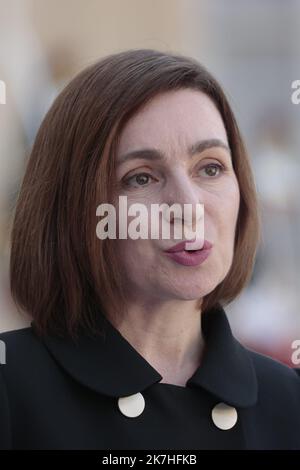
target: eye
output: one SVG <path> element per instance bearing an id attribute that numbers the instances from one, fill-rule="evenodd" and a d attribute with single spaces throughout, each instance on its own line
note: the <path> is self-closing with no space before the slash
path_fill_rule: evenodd
<path id="1" fill-rule="evenodd" d="M 146 173 L 138 173 L 134 175 L 133 175 L 128 178 L 124 179 L 123 182 L 125 186 L 138 187 L 148 186 L 148 185 L 151 180 L 155 181 L 153 177 L 150 174 Z"/>
<path id="2" fill-rule="evenodd" d="M 213 163 L 206 165 L 205 167 L 200 170 L 201 171 L 205 171 L 206 175 L 206 177 L 210 177 L 211 178 L 219 176 L 219 174 L 223 172 L 224 170 L 223 166 L 219 164 Z"/>

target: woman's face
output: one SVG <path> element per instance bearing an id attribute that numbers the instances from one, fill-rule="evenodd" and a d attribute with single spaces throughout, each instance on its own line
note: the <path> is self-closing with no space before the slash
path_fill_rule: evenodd
<path id="1" fill-rule="evenodd" d="M 118 196 L 127 196 L 127 204 L 140 203 L 146 206 L 150 214 L 152 204 L 179 204 L 183 208 L 185 203 L 192 205 L 194 218 L 197 203 L 204 204 L 204 238 L 213 244 L 210 254 L 202 264 L 190 266 L 179 263 L 164 252 L 188 237 L 165 239 L 160 235 L 159 239 L 118 239 L 114 241 L 120 264 L 125 273 L 124 280 L 127 294 L 131 300 L 151 301 L 176 299 L 187 300 L 197 300 L 211 292 L 224 279 L 230 268 L 233 257 L 235 230 L 239 207 L 239 189 L 237 179 L 233 169 L 226 132 L 221 116 L 211 99 L 202 92 L 189 89 L 182 89 L 160 94 L 150 101 L 127 123 L 122 132 L 117 150 L 117 188 L 115 206 L 118 215 Z M 205 146 L 191 154 L 188 149 L 200 142 L 206 142 Z M 163 158 L 153 152 L 138 155 L 136 151 L 143 149 L 154 149 L 161 154 Z M 183 227 L 187 220 L 183 217 L 179 220 Z M 130 158 L 127 153 L 135 151 L 135 155 Z M 134 218 L 129 216 L 128 222 Z"/>

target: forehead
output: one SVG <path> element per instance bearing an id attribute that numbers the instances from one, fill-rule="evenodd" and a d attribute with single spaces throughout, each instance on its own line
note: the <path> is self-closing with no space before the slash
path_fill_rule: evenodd
<path id="1" fill-rule="evenodd" d="M 196 141 L 210 139 L 219 139 L 228 144 L 226 132 L 222 118 L 214 103 L 207 95 L 202 92 L 189 89 L 183 89 L 159 94 L 149 102 L 130 119 L 123 129 L 120 137 L 117 154 L 119 156 L 129 151 L 137 150 L 143 147 L 158 147 L 166 152 L 170 151 L 174 152 L 185 149 Z"/>

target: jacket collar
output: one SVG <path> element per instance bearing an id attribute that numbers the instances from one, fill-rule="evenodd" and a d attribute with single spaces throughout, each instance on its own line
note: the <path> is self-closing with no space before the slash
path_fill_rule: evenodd
<path id="1" fill-rule="evenodd" d="M 131 345 L 109 321 L 101 312 L 99 315 L 105 332 L 104 336 L 95 336 L 81 335 L 76 343 L 69 338 L 61 338 L 54 336 L 47 336 L 42 340 L 51 354 L 61 367 L 74 379 L 83 385 L 99 393 L 113 397 L 127 396 L 144 390 L 151 385 L 161 381 L 162 377 Z M 254 367 L 249 351 L 240 344 L 233 335 L 225 312 L 220 305 L 202 314 L 202 328 L 205 345 L 202 363 L 186 383 L 186 387 L 200 387 L 211 393 L 224 402 L 233 406 L 246 407 L 254 405 L 257 399 L 257 382 Z"/>

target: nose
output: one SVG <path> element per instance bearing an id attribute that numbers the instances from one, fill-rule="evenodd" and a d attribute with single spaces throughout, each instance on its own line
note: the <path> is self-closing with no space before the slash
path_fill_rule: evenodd
<path id="1" fill-rule="evenodd" d="M 176 226 L 180 230 L 184 230 L 183 236 L 187 239 L 195 238 L 204 240 L 204 196 L 202 188 L 192 180 L 190 176 L 183 170 L 181 170 L 171 177 L 166 185 L 164 199 L 170 209 L 174 204 L 178 210 L 166 212 L 164 216 L 169 216 L 164 218 L 173 226 L 174 230 Z"/>

